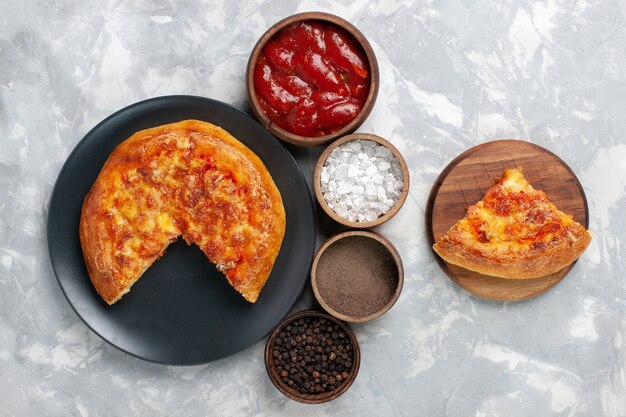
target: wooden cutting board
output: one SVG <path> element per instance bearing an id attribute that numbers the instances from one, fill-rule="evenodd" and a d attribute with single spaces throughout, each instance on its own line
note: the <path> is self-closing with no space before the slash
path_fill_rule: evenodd
<path id="1" fill-rule="evenodd" d="M 535 189 L 543 190 L 551 201 L 562 211 L 573 216 L 576 221 L 588 228 L 588 206 L 582 186 L 571 169 L 559 157 L 542 147 L 525 141 L 509 140 L 498 140 L 479 145 L 464 152 L 452 161 L 438 177 L 431 191 L 426 208 L 426 226 L 428 239 L 431 245 L 442 236 L 459 220 L 465 216 L 467 208 L 482 199 L 485 193 L 502 175 L 506 168 L 521 167 L 526 178 Z M 525 280 L 504 279 L 480 274 L 445 262 L 433 251 L 443 271 L 457 284 L 472 294 L 491 300 L 506 301 L 518 301 L 528 299 L 547 291 L 561 281 L 574 266 L 574 263 L 555 273 L 540 278 Z"/>

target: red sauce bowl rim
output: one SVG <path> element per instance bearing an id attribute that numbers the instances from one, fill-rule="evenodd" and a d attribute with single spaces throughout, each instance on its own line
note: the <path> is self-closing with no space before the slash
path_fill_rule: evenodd
<path id="1" fill-rule="evenodd" d="M 323 12 L 305 12 L 295 14 L 281 20 L 269 28 L 258 40 L 251 53 L 248 61 L 246 73 L 246 86 L 247 94 L 253 113 L 263 126 L 280 139 L 292 144 L 303 146 L 317 146 L 327 144 L 338 138 L 353 132 L 365 121 L 373 109 L 378 94 L 379 82 L 379 69 L 375 54 L 370 44 L 363 34 L 353 25 L 344 19 L 335 15 Z M 292 133 L 274 124 L 261 108 L 256 96 L 254 84 L 254 68 L 257 60 L 265 44 L 281 30 L 290 24 L 308 20 L 318 20 L 337 25 L 347 31 L 364 51 L 370 68 L 370 88 L 362 109 L 352 121 L 334 133 L 322 136 L 303 136 Z"/>

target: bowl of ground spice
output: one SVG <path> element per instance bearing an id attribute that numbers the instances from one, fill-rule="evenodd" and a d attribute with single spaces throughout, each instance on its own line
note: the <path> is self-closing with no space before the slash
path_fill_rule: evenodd
<path id="1" fill-rule="evenodd" d="M 268 339 L 265 350 L 265 364 L 269 377 L 278 390 L 289 398 L 302 403 L 315 404 L 327 402 L 336 398 L 346 392 L 356 378 L 360 364 L 360 351 L 356 337 L 349 327 L 333 317 L 315 310 L 306 310 L 294 314 L 285 319 L 273 332 Z"/>
<path id="2" fill-rule="evenodd" d="M 312 264 L 311 282 L 314 295 L 324 310 L 338 319 L 349 322 L 365 322 L 378 318 L 390 309 L 398 299 L 402 289 L 404 277 L 403 265 L 399 254 L 391 242 L 381 235 L 372 231 L 354 230 L 332 236 L 319 249 Z"/>
<path id="3" fill-rule="evenodd" d="M 355 133 L 341 138 L 329 145 L 319 158 L 314 170 L 314 177 L 313 181 L 316 198 L 321 208 L 333 219 L 339 223 L 352 228 L 370 228 L 386 222 L 398 212 L 407 198 L 409 189 L 409 172 L 406 162 L 398 150 L 388 141 L 376 135 L 363 133 Z"/>

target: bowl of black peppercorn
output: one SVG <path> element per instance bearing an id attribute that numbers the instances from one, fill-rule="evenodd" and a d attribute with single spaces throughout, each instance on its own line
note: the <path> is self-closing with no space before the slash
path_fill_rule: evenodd
<path id="1" fill-rule="evenodd" d="M 294 314 L 285 319 L 273 332 L 268 339 L 265 350 L 265 364 L 270 379 L 277 389 L 290 399 L 303 403 L 316 404 L 331 401 L 347 391 L 357 376 L 360 364 L 360 352 L 357 340 L 353 332 L 347 325 L 327 314 L 313 310 L 306 310 Z"/>

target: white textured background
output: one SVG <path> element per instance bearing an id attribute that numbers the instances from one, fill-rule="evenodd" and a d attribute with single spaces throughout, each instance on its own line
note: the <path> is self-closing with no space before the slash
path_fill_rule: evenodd
<path id="1" fill-rule="evenodd" d="M 2 416 L 189 416 L 193 415 L 334 416 L 625 416 L 626 265 L 622 256 L 626 231 L 626 5 L 623 1 L 563 0 L 531 1 L 442 0 L 424 1 L 276 1 L 260 2 L 155 1 L 3 0 L 0 9 L 0 410 Z M 359 131 L 376 133 L 391 140 L 406 157 L 412 176 L 411 196 L 398 216 L 379 229 L 397 245 L 407 272 L 405 288 L 396 306 L 378 321 L 354 327 L 362 346 L 362 369 L 353 387 L 339 399 L 325 405 L 307 406 L 287 400 L 269 383 L 262 361 L 263 343 L 217 363 L 184 368 L 157 366 L 123 354 L 90 332 L 66 303 L 50 268 L 45 238 L 47 206 L 54 181 L 67 155 L 84 134 L 107 115 L 138 100 L 171 93 L 208 96 L 246 108 L 244 77 L 247 58 L 258 37 L 274 22 L 297 11 L 325 10 L 350 20 L 370 39 L 380 63 L 381 87 L 376 109 Z M 529 140 L 553 151 L 570 165 L 583 184 L 589 201 L 593 242 L 569 276 L 554 289 L 530 302 L 494 303 L 476 299 L 454 285 L 439 269 L 425 240 L 423 213 L 428 193 L 437 175 L 452 158 L 471 146 L 501 137 Z M 309 174 L 315 153 L 299 152 L 299 158 Z M 300 306 L 311 301 L 306 292 Z"/>

